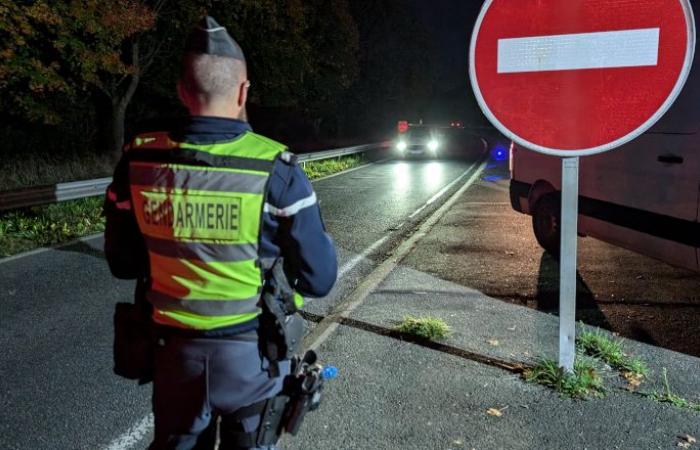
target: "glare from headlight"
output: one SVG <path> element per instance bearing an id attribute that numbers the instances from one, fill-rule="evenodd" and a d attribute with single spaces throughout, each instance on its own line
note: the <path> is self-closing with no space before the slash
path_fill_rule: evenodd
<path id="1" fill-rule="evenodd" d="M 406 150 L 407 146 L 406 142 L 402 141 L 399 141 L 396 146 L 396 147 L 399 151 L 403 151 Z"/>
<path id="2" fill-rule="evenodd" d="M 439 146 L 439 142 L 436 140 L 432 140 L 428 143 L 428 147 L 431 151 L 435 152 L 438 148 Z"/>

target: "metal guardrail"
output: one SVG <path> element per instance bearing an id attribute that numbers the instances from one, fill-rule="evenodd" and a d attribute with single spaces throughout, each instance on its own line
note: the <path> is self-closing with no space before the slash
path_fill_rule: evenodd
<path id="1" fill-rule="evenodd" d="M 298 161 L 303 163 L 322 160 L 326 159 L 330 159 L 362 153 L 366 152 L 370 150 L 388 147 L 390 143 L 385 142 L 383 143 L 378 143 L 349 147 L 317 152 L 297 155 Z"/>
<path id="2" fill-rule="evenodd" d="M 62 183 L 54 185 L 37 187 L 0 192 L 0 211 L 23 208 L 103 195 L 112 178 L 101 178 L 99 179 Z M 304 164 L 308 162 L 336 158 L 363 153 L 388 147 L 389 143 L 384 142 L 336 149 L 312 153 L 301 154 L 297 155 L 299 162 Z"/>
<path id="3" fill-rule="evenodd" d="M 0 193 L 0 211 L 47 204 L 90 197 L 102 195 L 105 193 L 107 187 L 111 182 L 111 178 L 99 178 L 101 179 L 79 181 L 75 182 L 61 183 L 55 185 L 29 188 L 25 189 L 8 191 Z"/>

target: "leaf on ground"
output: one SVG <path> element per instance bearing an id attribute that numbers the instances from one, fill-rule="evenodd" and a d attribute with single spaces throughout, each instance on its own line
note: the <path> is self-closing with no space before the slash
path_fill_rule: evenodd
<path id="1" fill-rule="evenodd" d="M 628 383 L 627 390 L 633 391 L 640 386 L 644 379 L 644 376 L 640 374 L 631 372 L 624 372 L 622 375 Z"/>
<path id="2" fill-rule="evenodd" d="M 500 344 L 499 340 L 493 339 L 491 339 L 487 341 L 490 345 L 495 347 L 500 345 Z"/>
<path id="3" fill-rule="evenodd" d="M 693 444 L 697 442 L 697 440 L 695 437 L 688 434 L 684 434 L 686 435 L 681 435 L 677 437 L 689 444 Z"/>
<path id="4" fill-rule="evenodd" d="M 507 328 L 508 331 L 515 331 L 517 327 L 518 326 L 515 326 Z"/>
<path id="5" fill-rule="evenodd" d="M 491 408 L 487 409 L 486 413 L 489 415 L 496 417 L 502 417 L 503 415 L 503 411 L 505 411 L 508 407 L 507 405 L 506 407 L 499 409 L 495 408 Z"/>

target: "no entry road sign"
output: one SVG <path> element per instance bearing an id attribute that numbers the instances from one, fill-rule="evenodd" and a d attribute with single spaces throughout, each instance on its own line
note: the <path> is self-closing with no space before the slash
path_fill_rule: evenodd
<path id="1" fill-rule="evenodd" d="M 568 157 L 588 155 L 612 149 L 635 138 L 655 123 L 668 109 L 681 91 L 690 70 L 695 48 L 695 28 L 689 0 L 487 0 L 476 23 L 470 49 L 470 78 L 479 104 L 490 121 L 502 132 L 521 145 L 543 153 Z"/>

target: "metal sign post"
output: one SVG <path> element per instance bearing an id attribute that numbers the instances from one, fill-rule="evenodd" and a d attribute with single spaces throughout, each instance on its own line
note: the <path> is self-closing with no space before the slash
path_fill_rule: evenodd
<path id="1" fill-rule="evenodd" d="M 560 331 L 559 336 L 559 366 L 573 374 L 575 355 L 575 325 L 576 303 L 577 265 L 577 237 L 579 174 L 579 157 L 562 158 L 562 188 L 560 228 L 561 234 L 560 257 L 560 310 L 559 325 Z"/>

